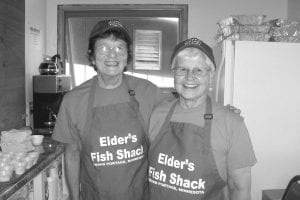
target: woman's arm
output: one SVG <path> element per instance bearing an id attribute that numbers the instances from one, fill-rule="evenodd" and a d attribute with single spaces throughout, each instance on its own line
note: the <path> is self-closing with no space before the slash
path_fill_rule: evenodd
<path id="1" fill-rule="evenodd" d="M 66 144 L 65 159 L 65 169 L 66 179 L 68 187 L 70 198 L 68 199 L 73 200 L 78 200 L 80 199 L 79 192 L 80 188 L 79 186 L 80 180 L 79 182 L 80 162 L 80 150 L 79 145 L 75 144 Z"/>
<path id="2" fill-rule="evenodd" d="M 230 200 L 250 200 L 251 194 L 251 167 L 244 167 L 246 168 L 235 169 L 229 172 L 228 173 L 228 179 Z"/>

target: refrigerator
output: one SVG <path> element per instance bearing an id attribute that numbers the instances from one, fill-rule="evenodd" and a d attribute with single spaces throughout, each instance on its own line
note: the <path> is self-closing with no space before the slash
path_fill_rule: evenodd
<path id="1" fill-rule="evenodd" d="M 263 42 L 257 41 L 224 41 L 222 44 L 222 57 L 217 77 L 216 92 L 216 100 L 221 101 L 225 105 L 230 104 L 240 109 L 251 138 L 257 161 L 256 165 L 252 167 L 252 190 L 251 192 L 252 200 L 262 200 L 262 190 L 275 189 L 285 189 L 290 179 L 294 176 L 300 174 L 300 43 Z"/>

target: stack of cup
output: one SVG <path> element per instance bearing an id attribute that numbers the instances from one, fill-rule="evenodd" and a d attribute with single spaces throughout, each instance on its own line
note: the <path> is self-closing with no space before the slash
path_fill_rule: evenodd
<path id="1" fill-rule="evenodd" d="M 0 152 L 0 182 L 6 182 L 10 180 L 13 174 L 14 171 L 16 175 L 20 175 L 24 173 L 26 169 L 27 169 L 31 168 L 35 163 L 36 165 L 39 156 L 39 152 L 33 151 L 28 153 L 24 152 Z"/>
<path id="2" fill-rule="evenodd" d="M 56 199 L 57 197 L 59 200 L 62 194 L 62 190 L 61 181 L 59 176 L 58 167 L 58 163 L 55 161 L 54 161 L 49 169 L 49 177 L 47 178 L 48 188 L 49 200 Z"/>
<path id="3" fill-rule="evenodd" d="M 29 152 L 28 155 L 32 160 L 32 163 L 34 166 L 37 162 L 39 157 L 39 152 L 35 151 L 31 152 Z"/>
<path id="4" fill-rule="evenodd" d="M 58 198 L 58 179 L 55 177 L 47 177 L 48 193 L 48 200 L 57 200 Z"/>
<path id="5" fill-rule="evenodd" d="M 20 175 L 24 173 L 26 169 L 26 164 L 23 160 L 23 158 L 28 154 L 24 152 L 17 152 L 19 153 L 15 153 L 14 159 L 11 162 L 14 167 L 15 173 L 18 175 Z"/>
<path id="6" fill-rule="evenodd" d="M 13 153 L 11 152 L 7 153 L 1 153 L 0 158 L 0 182 L 5 182 L 9 181 L 12 176 L 14 168 L 13 167 L 11 164 L 11 160 L 13 157 Z"/>
<path id="7" fill-rule="evenodd" d="M 21 175 L 25 172 L 26 168 L 26 164 L 25 163 L 21 161 L 18 161 L 14 163 L 14 166 L 15 172 L 17 175 Z"/>

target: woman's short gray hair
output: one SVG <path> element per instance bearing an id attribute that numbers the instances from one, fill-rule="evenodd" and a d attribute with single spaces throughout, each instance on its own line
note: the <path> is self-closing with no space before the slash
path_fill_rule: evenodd
<path id="1" fill-rule="evenodd" d="M 197 38 L 191 38 L 177 44 L 174 49 L 171 58 L 171 64 L 173 68 L 173 61 L 177 54 L 183 50 L 184 49 L 188 48 L 193 47 L 198 49 L 206 55 L 209 59 L 213 65 L 212 67 L 213 71 L 216 70 L 216 66 L 214 57 L 213 52 L 211 47 L 199 39 Z"/>

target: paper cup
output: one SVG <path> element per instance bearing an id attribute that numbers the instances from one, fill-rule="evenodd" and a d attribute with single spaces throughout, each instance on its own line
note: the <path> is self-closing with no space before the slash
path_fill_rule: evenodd
<path id="1" fill-rule="evenodd" d="M 18 162 L 14 163 L 14 169 L 16 174 L 19 175 L 23 174 L 24 173 L 26 168 L 26 164 L 23 162 Z"/>
<path id="2" fill-rule="evenodd" d="M 6 156 L 2 156 L 0 159 L 0 163 L 4 162 L 8 162 L 12 159 L 10 157 Z"/>
<path id="3" fill-rule="evenodd" d="M 23 158 L 27 155 L 25 152 L 20 152 L 16 153 L 16 154 L 14 158 L 15 159 L 19 160 Z"/>
<path id="4" fill-rule="evenodd" d="M 10 176 L 0 176 L 0 182 L 8 182 L 10 180 Z"/>
<path id="5" fill-rule="evenodd" d="M 15 169 L 15 173 L 18 175 L 22 175 L 25 171 L 25 167 L 18 167 L 16 168 Z"/>
<path id="6" fill-rule="evenodd" d="M 58 198 L 58 179 L 54 177 L 49 177 L 47 178 L 48 192 L 48 200 L 57 200 Z"/>
<path id="7" fill-rule="evenodd" d="M 33 165 L 36 164 L 39 157 L 39 152 L 34 151 L 35 152 L 33 152 L 28 153 L 28 156 L 33 159 L 32 160 Z"/>
<path id="8" fill-rule="evenodd" d="M 49 169 L 49 176 L 52 177 L 58 178 L 58 171 L 56 167 L 53 167 Z"/>
<path id="9" fill-rule="evenodd" d="M 26 167 L 26 169 L 30 169 L 33 165 L 33 160 L 31 159 L 32 160 L 27 160 L 26 163 L 25 169 Z"/>
<path id="10" fill-rule="evenodd" d="M 9 162 L 5 160 L 6 161 L 0 160 L 0 168 L 2 168 L 6 166 L 6 164 L 7 166 Z"/>
<path id="11" fill-rule="evenodd" d="M 31 135 L 31 141 L 34 146 L 38 146 L 42 144 L 44 137 L 43 135 Z"/>
<path id="12" fill-rule="evenodd" d="M 0 172 L 0 182 L 5 182 L 10 180 L 12 173 L 12 171 L 6 171 L 8 170 L 1 169 Z"/>

